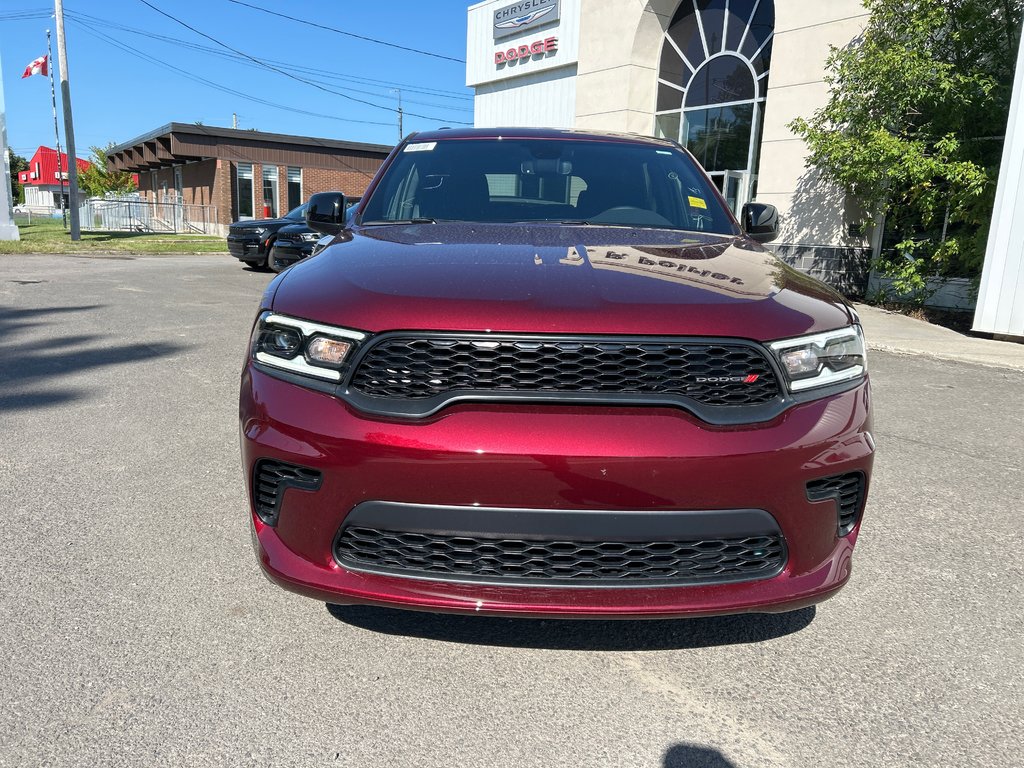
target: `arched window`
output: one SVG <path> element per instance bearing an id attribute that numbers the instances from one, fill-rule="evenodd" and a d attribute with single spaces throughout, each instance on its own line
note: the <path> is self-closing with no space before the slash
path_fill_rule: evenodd
<path id="1" fill-rule="evenodd" d="M 737 209 L 752 196 L 755 185 L 764 101 L 767 89 L 774 23 L 774 0 L 683 0 L 670 23 L 663 42 L 659 69 L 655 129 L 657 135 L 678 140 L 692 152 L 718 184 L 733 207 Z"/>

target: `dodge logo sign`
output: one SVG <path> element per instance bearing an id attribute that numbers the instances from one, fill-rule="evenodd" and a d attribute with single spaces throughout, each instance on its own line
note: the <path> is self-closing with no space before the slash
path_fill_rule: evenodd
<path id="1" fill-rule="evenodd" d="M 495 40 L 519 34 L 523 32 L 559 20 L 559 0 L 520 0 L 522 1 L 505 6 L 494 11 L 493 24 L 493 36 Z"/>

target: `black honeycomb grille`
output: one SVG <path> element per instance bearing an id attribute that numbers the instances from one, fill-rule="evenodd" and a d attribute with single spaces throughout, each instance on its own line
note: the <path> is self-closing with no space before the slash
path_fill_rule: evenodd
<path id="1" fill-rule="evenodd" d="M 253 501 L 256 513 L 267 525 L 275 525 L 279 514 L 281 500 L 285 489 L 292 487 L 310 491 L 319 489 L 321 481 L 321 473 L 316 470 L 275 460 L 261 459 L 255 465 L 253 477 Z"/>
<path id="2" fill-rule="evenodd" d="M 767 578 L 780 572 L 785 562 L 785 548 L 780 535 L 769 535 L 707 540 L 634 542 L 595 542 L 564 540 L 532 540 L 390 531 L 358 526 L 344 527 L 334 547 L 339 564 L 364 570 L 437 579 L 540 583 L 618 583 L 627 582 L 685 584 L 717 583 Z"/>
<path id="3" fill-rule="evenodd" d="M 838 509 L 838 534 L 842 536 L 850 533 L 858 521 L 863 505 L 865 493 L 865 475 L 859 471 L 826 477 L 808 482 L 806 488 L 807 498 L 811 501 L 822 501 L 834 499 Z"/>
<path id="4" fill-rule="evenodd" d="M 429 337 L 387 337 L 374 344 L 360 361 L 351 378 L 351 388 L 367 396 L 394 399 L 423 399 L 455 392 L 515 393 L 562 393 L 682 396 L 706 405 L 722 406 L 763 404 L 779 396 L 779 383 L 765 355 L 753 346 L 733 343 L 596 340 L 592 339 L 552 340 L 536 339 Z"/>

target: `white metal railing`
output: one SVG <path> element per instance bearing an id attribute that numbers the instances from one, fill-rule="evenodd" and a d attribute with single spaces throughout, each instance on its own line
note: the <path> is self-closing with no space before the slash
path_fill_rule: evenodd
<path id="1" fill-rule="evenodd" d="M 124 195 L 115 197 L 88 198 L 80 209 L 81 229 L 86 230 L 210 234 L 218 234 L 217 206 L 185 204 L 178 197 L 169 195 L 162 201 L 146 200 L 137 195 Z"/>

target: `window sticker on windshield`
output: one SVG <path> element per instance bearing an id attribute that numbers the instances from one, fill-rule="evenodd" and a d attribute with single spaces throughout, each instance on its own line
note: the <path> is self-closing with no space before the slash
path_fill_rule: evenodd
<path id="1" fill-rule="evenodd" d="M 704 199 L 698 197 L 692 196 L 688 196 L 688 200 L 690 207 L 695 208 L 703 209 L 707 209 L 707 205 Z"/>
<path id="2" fill-rule="evenodd" d="M 436 146 L 436 142 L 421 142 L 417 143 L 407 144 L 403 151 L 405 152 L 428 151 L 433 150 Z"/>

